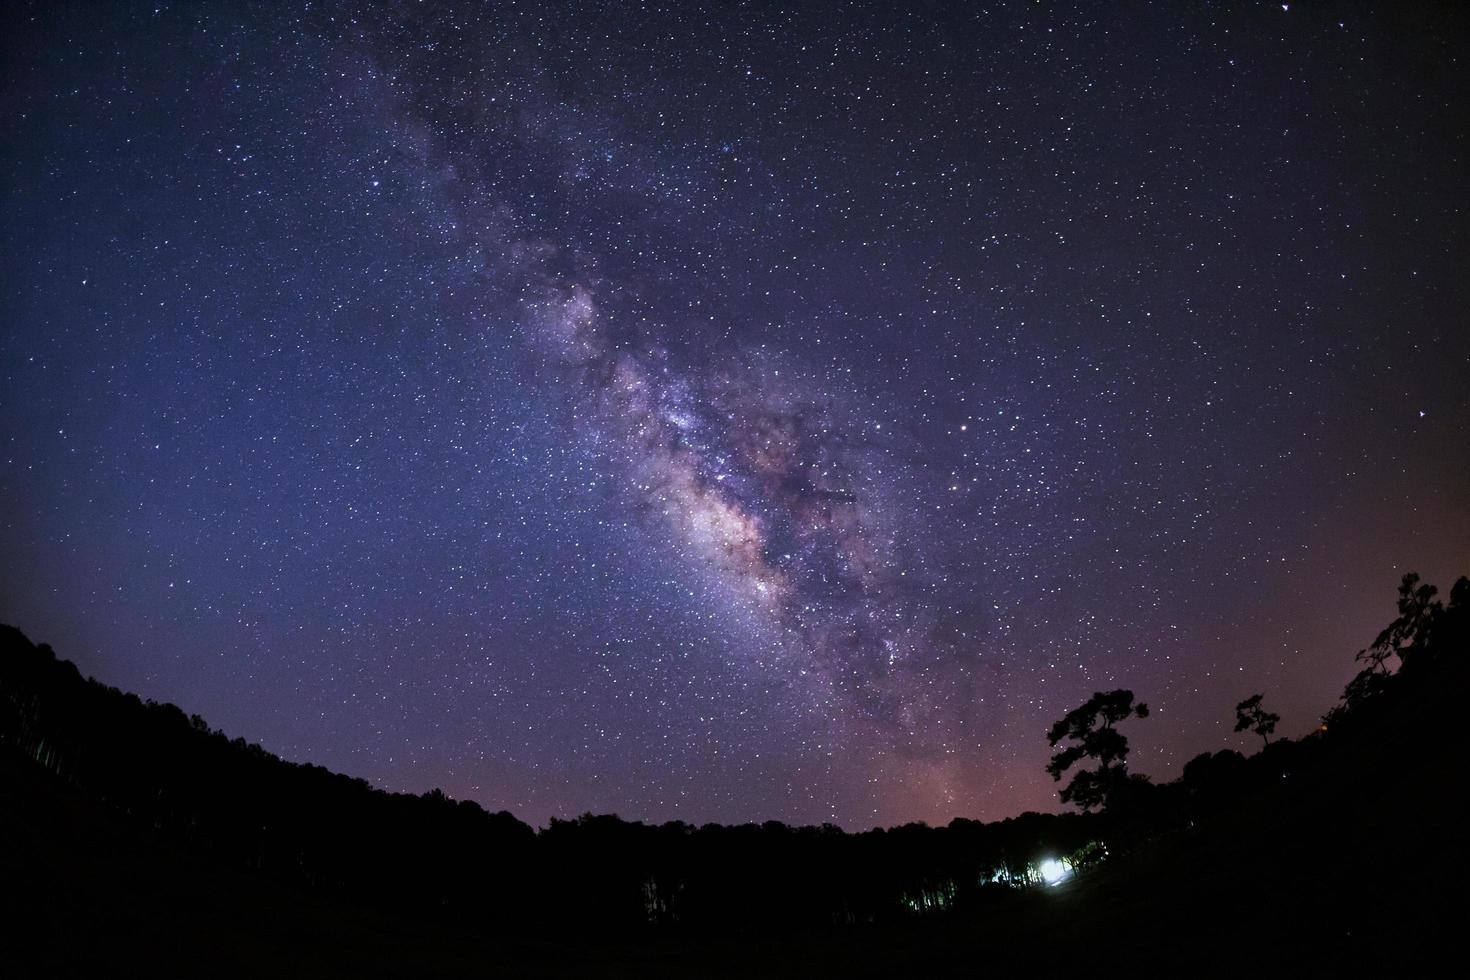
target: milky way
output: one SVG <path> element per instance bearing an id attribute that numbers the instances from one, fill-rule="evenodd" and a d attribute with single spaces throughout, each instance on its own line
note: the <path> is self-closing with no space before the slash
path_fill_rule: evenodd
<path id="1" fill-rule="evenodd" d="M 466 288 L 489 295 L 491 306 L 513 296 L 511 328 L 541 360 L 546 378 L 571 409 L 577 438 L 609 469 L 623 504 L 649 534 L 671 541 L 701 602 L 734 609 L 743 629 L 754 629 L 768 647 L 751 652 L 757 666 L 797 683 L 839 715 L 853 713 L 886 736 L 935 749 L 943 744 L 915 729 L 915 716 L 929 718 L 933 676 L 913 677 L 912 662 L 928 651 L 932 622 L 919 596 L 931 589 L 906 542 L 915 530 L 894 520 L 893 481 L 883 468 L 903 465 L 877 448 L 882 424 L 865 425 L 844 385 L 824 375 L 806 376 L 778 353 L 747 351 L 720 334 L 724 311 L 716 307 L 698 329 L 714 336 L 690 338 L 695 357 L 677 356 L 661 339 L 679 325 L 627 314 L 614 298 L 631 287 L 599 271 L 597 254 L 570 251 L 550 236 L 525 238 L 519 208 L 476 166 L 481 144 L 436 137 L 432 120 L 416 118 L 412 107 L 463 99 L 478 120 L 489 106 L 505 107 L 516 121 L 502 137 L 512 154 L 526 154 L 555 175 L 551 192 L 575 196 L 579 161 L 596 152 L 581 133 L 589 124 L 580 116 L 547 124 L 557 114 L 544 93 L 523 94 L 518 85 L 487 87 L 468 97 L 438 90 L 399 95 L 400 74 L 425 74 L 421 63 L 402 70 L 371 59 L 360 68 L 368 105 L 379 108 L 408 181 L 421 188 L 429 223 L 475 260 Z M 658 263 L 638 263 L 633 282 L 661 276 Z M 460 71 L 428 71 L 432 78 L 459 78 Z M 637 209 L 657 206 L 634 198 Z"/>
<path id="2" fill-rule="evenodd" d="M 538 821 L 595 809 L 639 819 L 836 821 L 847 827 L 1055 808 L 1045 728 L 1095 689 L 1130 686 L 1155 709 L 1135 734 L 1135 768 L 1168 779 L 1197 751 L 1236 743 L 1231 705 L 1260 690 L 1288 733 L 1310 727 L 1352 671 L 1352 656 L 1391 615 L 1394 582 L 1411 567 L 1442 585 L 1470 569 L 1470 400 L 1467 395 L 1464 15 L 1452 10 L 1366 12 L 1356 6 L 879 5 L 841 8 L 326 3 L 22 9 L 6 13 L 0 510 L 0 615 L 109 683 L 177 704 L 274 751 L 411 791 L 437 787 Z"/>

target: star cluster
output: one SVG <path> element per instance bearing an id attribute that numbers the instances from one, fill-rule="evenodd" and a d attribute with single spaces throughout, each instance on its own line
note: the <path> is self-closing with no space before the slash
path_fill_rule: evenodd
<path id="1" fill-rule="evenodd" d="M 1262 689 L 1289 729 L 1307 729 L 1351 674 L 1351 653 L 1388 618 L 1396 576 L 1411 567 L 1442 583 L 1470 568 L 1470 398 L 1467 393 L 1464 17 L 1452 8 L 1369 12 L 1356 5 L 912 5 L 278 4 L 160 5 L 110 9 L 26 4 L 6 14 L 0 506 L 0 614 L 108 683 L 174 702 L 274 751 L 417 792 L 436 786 L 536 821 L 595 809 L 640 819 L 835 821 L 849 827 L 1055 807 L 1043 732 L 1095 689 L 1129 686 L 1156 709 L 1135 735 L 1134 767 L 1167 779 L 1195 752 L 1233 743 L 1231 704 Z"/>

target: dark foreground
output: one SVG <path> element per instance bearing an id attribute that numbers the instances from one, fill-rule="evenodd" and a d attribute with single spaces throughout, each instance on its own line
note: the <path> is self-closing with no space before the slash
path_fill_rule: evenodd
<path id="1" fill-rule="evenodd" d="M 1262 826 L 1241 826 L 1236 840 L 1171 839 L 1058 886 L 1027 890 L 980 913 L 800 936 L 641 936 L 620 940 L 546 934 L 498 934 L 494 927 L 444 927 L 410 917 L 389 917 L 199 861 L 121 825 L 51 782 L 39 768 L 6 760 L 0 804 L 0 839 L 4 839 L 4 958 L 13 977 L 106 976 L 370 977 L 527 976 L 547 977 L 1074 976 L 1242 976 L 1426 976 L 1452 937 L 1451 893 L 1459 891 L 1463 859 L 1454 854 L 1449 821 L 1424 819 L 1423 796 L 1407 786 L 1389 786 L 1359 807 L 1293 821 L 1292 832 L 1265 843 Z M 1431 775 L 1418 766 L 1404 769 L 1405 784 Z"/>
<path id="2" fill-rule="evenodd" d="M 7 977 L 450 977 L 1156 976 L 1407 976 L 1455 974 L 1467 858 L 1462 785 L 1470 674 L 1466 652 L 1468 582 L 1462 596 L 1408 647 L 1396 674 L 1372 673 L 1353 704 L 1332 714 L 1332 730 L 1255 755 L 1193 762 L 1179 783 L 1147 788 L 1136 807 L 1081 826 L 1108 839 L 1110 857 L 1058 887 L 983 888 L 931 914 L 856 917 L 846 925 L 793 925 L 804 901 L 754 927 L 750 917 L 614 922 L 625 906 L 608 898 L 609 916 L 597 915 L 603 855 L 578 844 L 577 827 L 523 837 L 492 865 L 551 880 L 516 879 L 527 900 L 489 874 L 470 874 L 441 855 L 414 880 L 453 884 L 459 905 L 427 886 L 415 893 L 371 878 L 406 846 L 387 829 L 410 802 L 432 818 L 451 803 L 366 795 L 360 811 L 379 841 L 354 842 L 355 888 L 329 887 L 321 876 L 267 860 L 261 838 L 235 828 L 206 846 L 194 829 L 224 819 L 195 800 L 184 810 L 144 805 L 163 790 L 127 796 L 148 770 L 117 788 L 102 767 L 86 768 L 106 747 L 78 735 L 61 765 L 48 735 L 75 700 L 123 698 L 38 659 L 32 674 L 11 673 L 0 691 L 11 729 L 0 750 L 0 974 Z M 902 872 L 855 862 L 836 870 L 853 896 L 866 878 Z M 843 855 L 881 854 L 882 841 L 846 836 L 832 844 Z M 202 749 L 229 743 L 199 724 L 197 737 L 164 736 Z M 321 842 L 287 852 L 298 865 L 336 852 Z M 262 770 L 281 793 L 292 770 L 266 758 Z M 476 893 L 512 893 L 491 906 L 473 904 Z M 85 711 L 66 724 L 76 732 L 86 727 Z M 703 838 L 680 831 L 678 848 Z M 203 786 L 211 767 L 200 765 L 194 778 Z M 694 875 L 693 864 L 659 873 Z M 311 826 L 308 811 L 293 826 Z"/>
<path id="3" fill-rule="evenodd" d="M 1304 812 L 1243 818 L 1230 835 L 1169 838 L 1057 887 L 1028 889 L 981 911 L 874 927 L 854 927 L 798 936 L 645 934 L 620 940 L 555 934 L 498 935 L 494 924 L 455 928 L 325 901 L 244 872 L 202 862 L 116 820 L 24 760 L 5 759 L 0 814 L 5 900 L 3 957 L 12 977 L 91 976 L 748 976 L 1113 975 L 1428 975 L 1459 924 L 1450 907 L 1463 886 L 1463 841 L 1446 793 L 1425 792 L 1460 771 L 1446 755 L 1409 761 L 1394 778 Z"/>

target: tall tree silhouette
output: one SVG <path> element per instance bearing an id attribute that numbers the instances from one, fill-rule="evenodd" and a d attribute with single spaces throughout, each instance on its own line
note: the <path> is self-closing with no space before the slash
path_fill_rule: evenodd
<path id="1" fill-rule="evenodd" d="M 1279 715 L 1265 711 L 1262 705 L 1264 693 L 1258 693 L 1236 704 L 1236 722 L 1234 731 L 1239 732 L 1249 730 L 1262 737 L 1264 744 L 1269 745 L 1269 735 L 1274 732 L 1276 724 L 1281 720 Z"/>
<path id="2" fill-rule="evenodd" d="M 1394 655 L 1402 665 L 1424 644 L 1428 630 L 1441 611 L 1441 604 L 1435 599 L 1438 589 L 1430 584 L 1420 584 L 1420 576 L 1416 573 L 1407 573 L 1401 579 L 1397 604 L 1399 616 L 1380 632 L 1373 644 L 1358 654 L 1356 659 L 1369 665 L 1365 669 L 1380 673 L 1387 673 L 1387 659 Z"/>
<path id="3" fill-rule="evenodd" d="M 1045 769 L 1057 782 L 1075 764 L 1085 759 L 1096 760 L 1097 769 L 1076 771 L 1068 785 L 1060 793 L 1061 802 L 1077 804 L 1084 810 L 1102 807 L 1127 779 L 1126 759 L 1129 749 L 1126 738 L 1115 728 L 1116 724 L 1130 717 L 1148 717 L 1148 705 L 1135 701 L 1133 692 L 1121 688 L 1107 693 L 1097 692 L 1085 703 L 1054 724 L 1048 732 L 1049 744 L 1054 747 L 1068 739 L 1075 743 L 1055 753 Z"/>
<path id="4" fill-rule="evenodd" d="M 1439 591 L 1435 586 L 1421 582 L 1418 573 L 1406 573 L 1399 584 L 1397 606 L 1398 616 L 1380 632 L 1371 645 L 1357 654 L 1356 660 L 1367 665 L 1346 685 L 1340 704 L 1324 715 L 1324 722 L 1340 721 L 1353 711 L 1376 700 L 1389 689 L 1395 674 L 1389 669 L 1389 657 L 1396 657 L 1400 670 L 1414 662 L 1420 651 L 1429 648 L 1436 629 L 1446 619 L 1444 607 L 1435 597 Z M 1452 589 L 1452 607 L 1455 599 Z"/>

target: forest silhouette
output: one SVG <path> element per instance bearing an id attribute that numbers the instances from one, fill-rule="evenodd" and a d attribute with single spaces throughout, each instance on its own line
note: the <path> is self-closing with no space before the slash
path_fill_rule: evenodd
<path id="1" fill-rule="evenodd" d="M 314 765 L 289 763 L 186 712 L 102 685 L 12 627 L 0 627 L 0 827 L 5 843 L 2 959 L 24 975 L 454 975 L 493 968 L 515 975 L 912 975 L 1020 968 L 1034 974 L 1186 971 L 1198 975 L 1236 974 L 1248 950 L 1256 972 L 1412 972 L 1426 967 L 1448 942 L 1451 900 L 1465 866 L 1459 792 L 1470 641 L 1470 579 L 1456 581 L 1446 601 L 1412 574 L 1400 584 L 1396 618 L 1356 658 L 1363 666 L 1312 733 L 1295 739 L 1277 735 L 1268 691 L 1238 704 L 1234 727 L 1263 739 L 1254 756 L 1227 749 L 1195 757 L 1171 783 L 1128 772 L 1125 726 L 1157 724 L 1129 690 L 1102 691 L 1051 727 L 1052 777 L 1071 775 L 1061 797 L 1083 811 L 848 833 L 834 826 L 648 824 L 590 813 L 537 831 L 515 817 L 440 793 L 394 794 Z"/>

